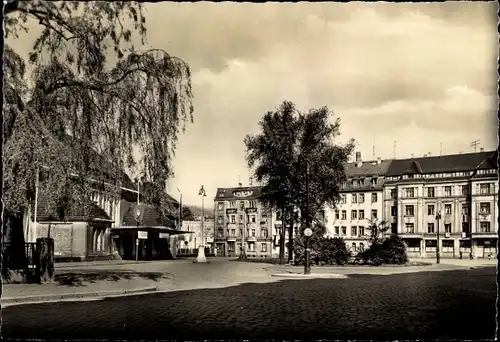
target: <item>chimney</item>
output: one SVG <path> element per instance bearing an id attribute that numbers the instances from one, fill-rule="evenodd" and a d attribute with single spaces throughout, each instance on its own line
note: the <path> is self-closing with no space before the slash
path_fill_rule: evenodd
<path id="1" fill-rule="evenodd" d="M 480 148 L 480 152 L 484 152 L 484 148 Z"/>
<path id="2" fill-rule="evenodd" d="M 361 167 L 362 165 L 361 152 L 356 152 L 356 165 L 357 167 Z"/>
<path id="3" fill-rule="evenodd" d="M 431 156 L 431 152 L 428 152 L 427 155 L 429 158 Z"/>
<path id="4" fill-rule="evenodd" d="M 382 161 L 380 157 L 378 157 L 377 160 L 377 164 L 381 164 Z"/>
<path id="5" fill-rule="evenodd" d="M 240 181 L 238 184 L 239 187 L 242 187 L 242 183 Z"/>

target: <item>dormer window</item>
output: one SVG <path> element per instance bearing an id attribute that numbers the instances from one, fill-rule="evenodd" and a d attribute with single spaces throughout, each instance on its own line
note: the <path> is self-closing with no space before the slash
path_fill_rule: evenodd
<path id="1" fill-rule="evenodd" d="M 371 184 L 372 186 L 376 186 L 377 184 L 377 178 L 372 178 L 371 180 Z"/>

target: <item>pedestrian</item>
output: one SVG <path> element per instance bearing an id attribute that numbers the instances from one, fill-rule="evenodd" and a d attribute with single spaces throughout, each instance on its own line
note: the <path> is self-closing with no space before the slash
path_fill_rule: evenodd
<path id="1" fill-rule="evenodd" d="M 488 259 L 491 260 L 491 253 L 488 254 Z"/>
<path id="2" fill-rule="evenodd" d="M 214 247 L 214 256 L 217 257 L 217 247 Z"/>
<path id="3" fill-rule="evenodd" d="M 460 258 L 461 260 L 463 257 L 463 252 L 461 251 L 459 252 Z"/>

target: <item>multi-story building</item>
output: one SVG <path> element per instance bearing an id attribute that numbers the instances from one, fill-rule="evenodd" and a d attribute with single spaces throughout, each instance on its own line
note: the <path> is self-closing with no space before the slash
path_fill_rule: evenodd
<path id="1" fill-rule="evenodd" d="M 474 153 L 393 160 L 387 171 L 384 189 L 384 217 L 391 225 L 391 231 L 401 236 L 407 245 L 409 257 L 435 257 L 437 242 L 437 234 L 438 228 L 440 233 L 439 245 L 442 257 L 471 257 L 485 257 L 496 254 L 496 246 L 498 227 L 495 210 L 498 190 L 497 151 L 484 152 Z"/>
<path id="2" fill-rule="evenodd" d="M 383 220 L 383 189 L 386 173 L 392 161 L 379 159 L 372 161 L 367 161 L 363 162 L 360 152 L 356 152 L 356 157 L 355 161 L 346 165 L 346 169 L 347 182 L 342 186 L 341 195 L 342 200 L 335 209 L 327 209 L 327 235 L 334 237 L 342 237 L 345 241 L 348 248 L 354 253 L 364 250 L 367 246 L 369 233 L 366 228 L 373 222 L 375 223 Z"/>
<path id="3" fill-rule="evenodd" d="M 262 187 L 258 186 L 252 187 L 245 187 L 241 186 L 234 188 L 218 188 L 214 199 L 215 215 L 215 236 L 214 241 L 219 255 L 226 256 L 237 256 L 241 253 L 242 245 L 248 257 L 270 257 L 272 252 L 271 248 L 272 240 L 271 230 L 272 226 L 272 218 L 271 211 L 259 201 Z"/>
<path id="4" fill-rule="evenodd" d="M 176 236 L 176 250 L 178 251 L 187 249 L 188 250 L 197 250 L 202 242 L 202 238 L 201 215 L 198 220 L 190 221 L 182 221 L 182 231 L 190 233 L 188 233 Z M 203 239 L 206 246 L 212 245 L 214 241 L 214 219 L 205 218 L 203 225 L 204 234 Z"/>

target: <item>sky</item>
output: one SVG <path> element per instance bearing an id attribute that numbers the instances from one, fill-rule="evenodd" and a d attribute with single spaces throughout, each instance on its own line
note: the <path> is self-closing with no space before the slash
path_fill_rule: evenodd
<path id="1" fill-rule="evenodd" d="M 180 3 L 144 3 L 148 27 L 148 44 L 185 60 L 191 66 L 194 98 L 194 123 L 187 125 L 186 132 L 180 135 L 173 165 L 175 177 L 169 181 L 169 192 L 177 198 L 182 191 L 184 204 L 201 205 L 198 189 L 203 184 L 207 192 L 206 206 L 211 207 L 217 188 L 249 184 L 249 172 L 245 159 L 244 136 L 258 132 L 258 122 L 267 111 L 275 109 L 283 100 L 293 101 L 300 110 L 328 106 L 341 121 L 341 135 L 337 142 L 342 143 L 354 137 L 364 160 L 372 159 L 374 145 L 375 156 L 384 159 L 403 157 L 474 152 L 469 143 L 479 139 L 481 148 L 492 151 L 497 145 L 497 66 L 498 44 L 496 2 L 392 3 L 229 3 Z"/>

